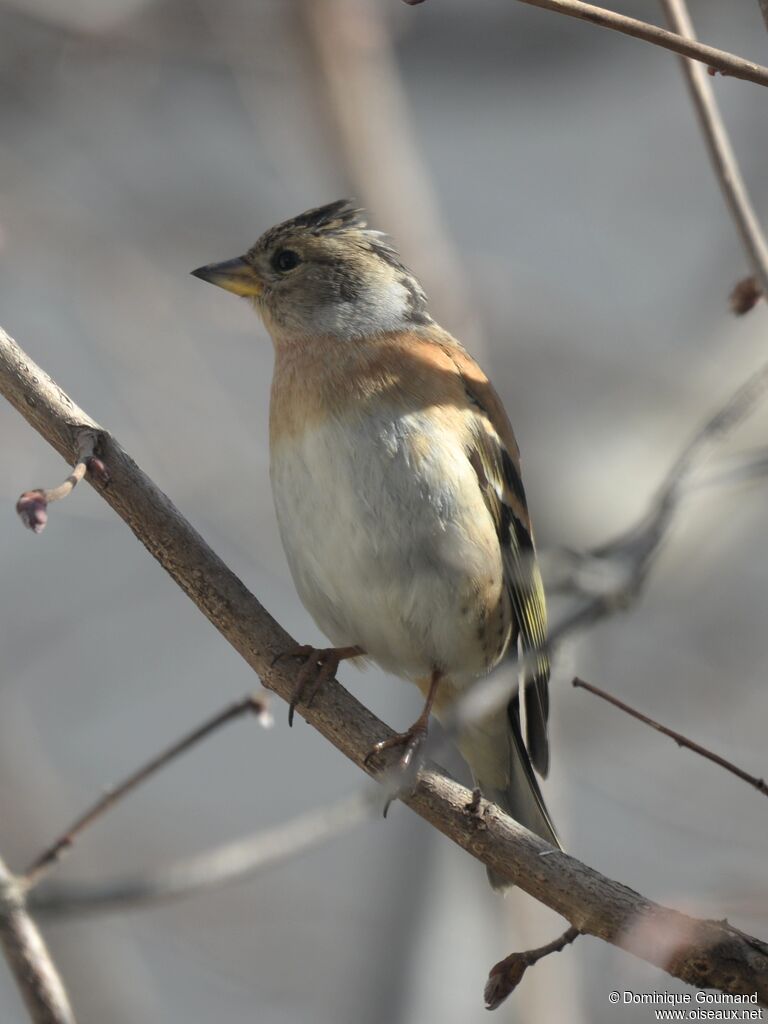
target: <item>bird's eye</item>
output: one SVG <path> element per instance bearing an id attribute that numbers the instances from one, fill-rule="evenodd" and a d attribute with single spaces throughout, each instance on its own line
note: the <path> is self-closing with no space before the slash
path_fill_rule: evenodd
<path id="1" fill-rule="evenodd" d="M 272 267 L 279 272 L 286 272 L 296 267 L 300 261 L 298 254 L 292 250 L 284 249 L 276 252 L 272 259 Z"/>

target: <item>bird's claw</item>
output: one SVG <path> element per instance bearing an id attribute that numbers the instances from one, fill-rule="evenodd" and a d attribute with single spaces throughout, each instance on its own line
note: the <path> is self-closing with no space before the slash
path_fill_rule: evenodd
<path id="1" fill-rule="evenodd" d="M 417 723 L 405 732 L 396 734 L 376 743 L 366 755 L 364 759 L 364 766 L 369 767 L 372 760 L 381 755 L 387 750 L 403 747 L 404 751 L 398 762 L 402 769 L 408 768 L 415 754 L 422 744 L 426 736 L 427 730 L 421 723 Z"/>
<path id="2" fill-rule="evenodd" d="M 392 772 L 397 774 L 397 787 L 387 799 L 383 809 L 383 817 L 386 818 L 390 805 L 400 794 L 411 791 L 421 763 L 416 757 L 427 735 L 426 725 L 419 721 L 403 733 L 396 734 L 375 744 L 365 757 L 363 763 L 365 767 L 370 767 L 372 761 L 390 749 L 403 748 L 403 752 L 392 767 Z"/>
<path id="3" fill-rule="evenodd" d="M 300 703 L 304 703 L 306 707 L 310 707 L 320 688 L 335 676 L 341 661 L 361 656 L 365 653 L 358 647 L 347 647 L 318 649 L 308 645 L 300 645 L 290 651 L 279 654 L 273 661 L 273 665 L 282 658 L 291 657 L 305 660 L 299 672 L 289 706 L 288 723 L 292 726 L 296 706 Z"/>
<path id="4" fill-rule="evenodd" d="M 300 703 L 304 703 L 306 707 L 310 707 L 320 688 L 330 679 L 334 677 L 341 659 L 336 650 L 332 648 L 326 649 L 317 649 L 307 645 L 302 645 L 290 653 L 292 657 L 304 658 L 304 664 L 299 672 L 289 706 L 288 722 L 290 728 L 293 724 L 295 708 Z"/>

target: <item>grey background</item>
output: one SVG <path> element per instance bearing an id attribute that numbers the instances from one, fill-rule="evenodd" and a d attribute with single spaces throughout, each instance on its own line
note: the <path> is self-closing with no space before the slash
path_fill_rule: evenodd
<path id="1" fill-rule="evenodd" d="M 321 639 L 295 595 L 281 550 L 269 493 L 266 426 L 272 347 L 247 306 L 188 277 L 191 267 L 242 252 L 271 223 L 351 191 L 317 108 L 289 0 L 71 0 L 6 0 L 0 4 L 0 307 L 3 324 L 83 407 L 111 430 L 289 630 L 305 641 Z M 765 356 L 765 309 L 737 322 L 727 313 L 727 290 L 748 269 L 709 168 L 674 57 L 643 44 L 504 0 L 435 0 L 414 9 L 381 0 L 391 23 L 415 129 L 488 339 L 482 356 L 516 424 L 540 546 L 595 544 L 632 522 L 694 426 Z M 552 939 L 562 922 L 517 892 L 502 900 L 487 890 L 482 869 L 400 806 L 389 815 L 243 884 L 173 904 L 45 925 L 81 1022 L 469 1022 L 485 1020 L 481 990 L 489 966 L 512 950 Z M 757 485 L 688 502 L 638 607 L 565 646 L 556 667 L 553 689 L 553 767 L 546 794 L 569 849 L 593 866 L 662 901 L 766 935 L 765 861 L 768 821 L 760 794 L 568 685 L 576 671 L 761 775 L 765 773 L 766 491 Z M 102 789 L 255 683 L 246 668 L 89 487 L 53 510 L 48 530 L 36 539 L 17 523 L 12 507 L 21 489 L 58 482 L 63 463 L 8 406 L 0 405 L 0 813 L 2 854 L 19 868 Z M 240 722 L 196 750 L 94 827 L 60 869 L 60 879 L 94 879 L 171 860 L 280 821 L 361 787 L 361 775 L 300 721 L 291 733 L 279 706 L 272 732 Z M 652 1010 L 608 1005 L 610 989 L 679 990 L 663 973 L 588 938 L 534 970 L 497 1017 L 517 1021 L 648 1021 Z M 713 81 L 757 208 L 768 216 L 768 107 L 760 87 L 720 77 Z M 768 40 L 754 0 L 725 4 L 692 0 L 700 37 L 765 64 Z M 346 667 L 340 677 L 387 722 L 404 727 L 416 714 L 419 696 L 396 680 Z M 25 1019 L 10 977 L 0 972 L 0 1021 Z M 729 444 L 733 450 L 765 443 L 768 414 L 759 414 Z M 635 2 L 616 8 L 656 20 L 656 4 Z"/>

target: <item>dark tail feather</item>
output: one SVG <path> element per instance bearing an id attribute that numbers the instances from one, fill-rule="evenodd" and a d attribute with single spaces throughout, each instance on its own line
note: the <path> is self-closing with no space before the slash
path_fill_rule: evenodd
<path id="1" fill-rule="evenodd" d="M 550 669 L 547 657 L 541 657 L 538 661 L 534 677 L 525 681 L 524 692 L 527 745 L 531 761 L 542 778 L 546 778 L 549 770 L 549 749 L 547 731 L 547 726 L 549 711 L 548 682 Z M 510 707 L 510 716 L 514 713 Z"/>
<path id="2" fill-rule="evenodd" d="M 556 847 L 563 848 L 548 811 L 532 768 L 531 760 L 527 752 L 521 732 L 518 700 L 516 697 L 510 704 L 508 712 L 509 720 L 509 783 L 505 791 L 483 786 L 482 780 L 478 779 L 478 785 L 486 798 L 496 803 L 515 820 Z M 514 884 L 511 880 L 487 869 L 488 878 L 493 889 L 504 889 Z"/>

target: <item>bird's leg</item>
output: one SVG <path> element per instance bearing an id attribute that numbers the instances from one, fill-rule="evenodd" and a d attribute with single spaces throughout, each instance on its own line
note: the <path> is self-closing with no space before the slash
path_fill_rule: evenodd
<path id="1" fill-rule="evenodd" d="M 299 673 L 289 705 L 289 726 L 293 725 L 294 711 L 297 705 L 302 701 L 308 708 L 322 685 L 334 677 L 341 661 L 364 655 L 364 651 L 358 646 L 318 649 L 308 645 L 301 645 L 278 656 L 273 663 L 287 657 L 301 658 L 304 663 Z"/>
<path id="2" fill-rule="evenodd" d="M 366 767 L 372 758 L 391 748 L 401 747 L 405 748 L 400 760 L 400 766 L 403 771 L 407 770 L 416 752 L 421 745 L 427 734 L 429 717 L 439 684 L 442 678 L 442 672 L 438 669 L 433 669 L 424 708 L 416 721 L 405 732 L 394 735 L 374 745 L 363 760 Z"/>

